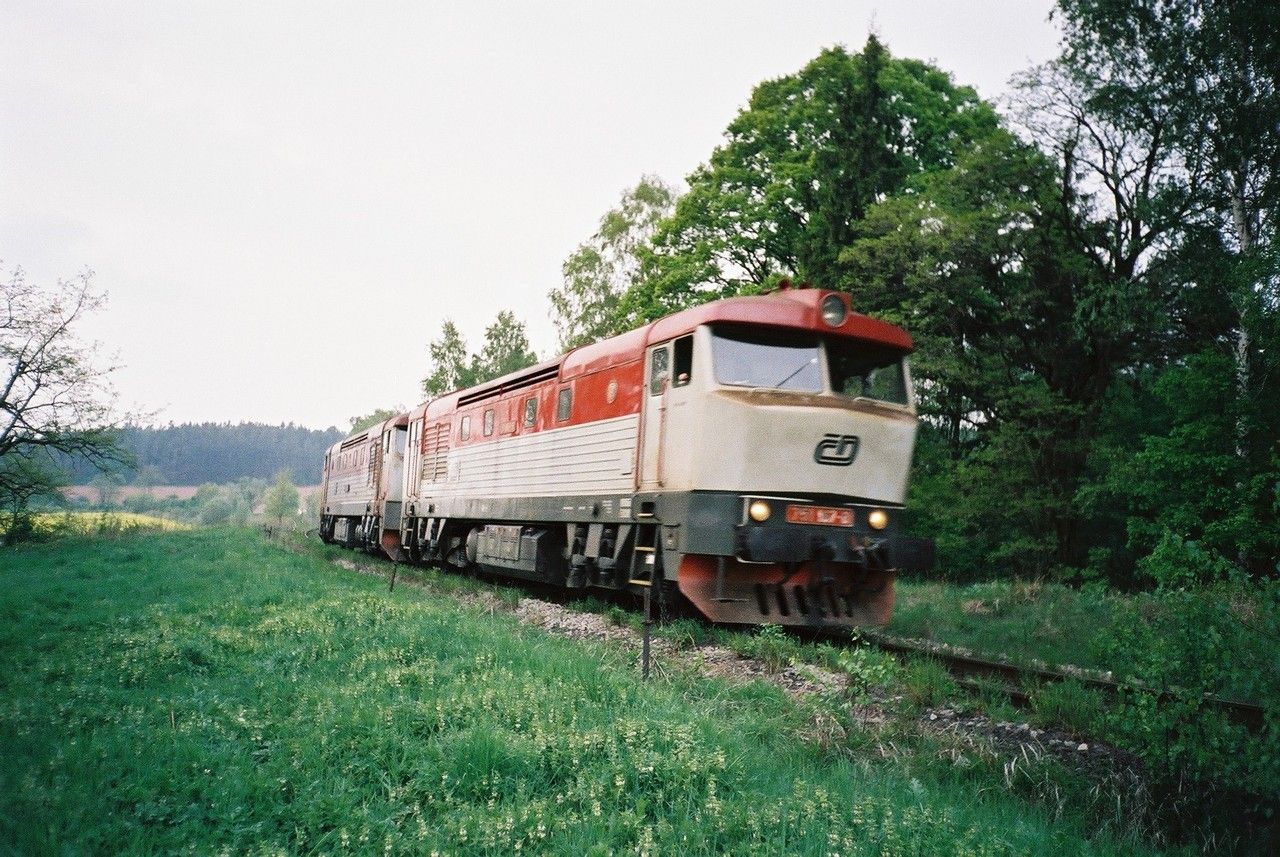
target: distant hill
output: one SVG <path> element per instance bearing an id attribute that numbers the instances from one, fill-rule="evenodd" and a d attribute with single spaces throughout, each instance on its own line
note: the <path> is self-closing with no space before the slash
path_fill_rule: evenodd
<path id="1" fill-rule="evenodd" d="M 316 430 L 294 425 L 271 425 L 251 423 L 208 423 L 171 425 L 164 427 L 129 426 L 124 429 L 124 445 L 136 454 L 139 468 L 151 465 L 160 471 L 163 483 L 173 485 L 196 485 L 207 482 L 224 483 L 247 477 L 269 478 L 282 468 L 287 468 L 298 485 L 319 483 L 324 450 L 345 435 L 340 429 Z M 97 472 L 82 460 L 69 465 L 74 484 L 87 484 Z"/>

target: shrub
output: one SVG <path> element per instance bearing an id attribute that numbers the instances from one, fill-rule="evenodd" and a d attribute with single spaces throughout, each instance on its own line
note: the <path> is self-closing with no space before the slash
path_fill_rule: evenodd
<path id="1" fill-rule="evenodd" d="M 768 624 L 759 627 L 755 634 L 746 638 L 742 646 L 742 654 L 761 661 L 769 672 L 778 672 L 790 663 L 795 646 L 781 626 Z"/>
<path id="2" fill-rule="evenodd" d="M 1194 540 L 1185 539 L 1171 531 L 1165 530 L 1150 555 L 1138 561 L 1138 570 L 1142 575 L 1154 581 L 1163 589 L 1176 589 L 1214 583 L 1225 579 L 1230 575 L 1233 565 L 1211 548 L 1206 549 L 1202 544 Z"/>
<path id="3" fill-rule="evenodd" d="M 896 679 L 901 672 L 901 666 L 893 655 L 868 647 L 859 646 L 840 650 L 836 657 L 836 666 L 848 675 L 850 692 L 857 697 L 865 697 L 871 690 L 886 687 Z"/>
<path id="4" fill-rule="evenodd" d="M 1152 772 L 1156 794 L 1167 824 L 1172 830 L 1195 831 L 1209 844 L 1255 824 L 1269 824 L 1280 806 L 1280 679 L 1274 670 L 1257 670 L 1252 657 L 1241 657 L 1264 641 L 1280 639 L 1280 581 L 1224 583 L 1211 588 L 1164 590 L 1123 603 L 1113 631 L 1111 659 L 1130 665 L 1123 678 L 1140 682 L 1123 691 L 1100 718 L 1101 736 L 1139 755 Z M 1265 730 L 1255 735 L 1205 703 L 1205 695 L 1225 696 L 1231 688 L 1264 705 L 1269 713 Z"/>

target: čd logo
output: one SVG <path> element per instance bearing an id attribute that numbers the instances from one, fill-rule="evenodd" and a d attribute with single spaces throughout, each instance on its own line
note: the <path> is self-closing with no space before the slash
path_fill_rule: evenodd
<path id="1" fill-rule="evenodd" d="M 814 449 L 814 459 L 818 464 L 837 466 L 849 466 L 856 456 L 859 446 L 859 436 L 832 434 L 826 434 Z"/>

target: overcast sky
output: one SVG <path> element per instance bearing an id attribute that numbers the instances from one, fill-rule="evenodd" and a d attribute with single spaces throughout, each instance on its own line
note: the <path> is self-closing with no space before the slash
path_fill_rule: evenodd
<path id="1" fill-rule="evenodd" d="M 114 380 L 124 402 L 157 412 L 158 422 L 259 420 L 328 427 L 380 406 L 413 405 L 443 318 L 453 318 L 475 349 L 495 312 L 508 307 L 527 323 L 532 345 L 545 358 L 556 351 L 546 292 L 560 283 L 560 264 L 626 188 L 648 172 L 677 184 L 708 155 L 757 82 L 796 71 L 828 45 L 859 49 L 873 28 L 894 55 L 929 59 L 990 99 L 1004 94 L 1009 75 L 1054 55 L 1057 38 L 1047 0 L 898 2 L 546 3 L 68 3 L 0 1 L 0 262 L 46 284 L 90 268 L 111 302 L 86 328 L 125 364 Z"/>

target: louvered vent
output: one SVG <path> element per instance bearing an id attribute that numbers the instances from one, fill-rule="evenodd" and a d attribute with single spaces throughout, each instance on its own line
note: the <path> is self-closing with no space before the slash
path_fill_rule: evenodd
<path id="1" fill-rule="evenodd" d="M 429 482 L 444 482 L 448 471 L 448 459 L 451 422 L 441 422 L 429 427 L 424 434 L 423 441 L 423 448 L 422 479 Z"/>

